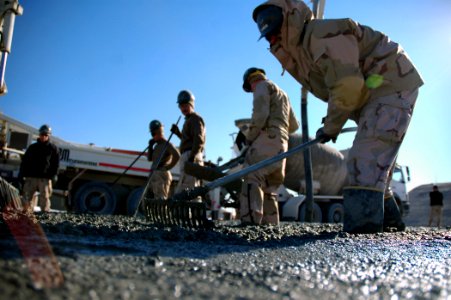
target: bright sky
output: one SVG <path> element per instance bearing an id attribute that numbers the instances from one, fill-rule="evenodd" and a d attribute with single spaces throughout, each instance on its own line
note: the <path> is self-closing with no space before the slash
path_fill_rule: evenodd
<path id="1" fill-rule="evenodd" d="M 269 78 L 286 91 L 300 119 L 300 86 L 288 73 L 281 77 L 281 66 L 268 50 L 267 41 L 257 42 L 259 34 L 250 14 L 262 0 L 116 0 L 112 1 L 104 0 L 21 0 L 25 13 L 16 19 L 12 50 L 8 63 L 6 77 L 9 93 L 0 99 L 0 111 L 36 128 L 45 123 L 51 124 L 55 135 L 67 141 L 143 151 L 149 138 L 148 125 L 151 120 L 158 119 L 166 125 L 166 136 L 170 135 L 169 128 L 181 114 L 176 104 L 177 93 L 183 89 L 190 89 L 196 97 L 196 111 L 205 119 L 207 130 L 206 160 L 216 161 L 220 155 L 226 160 L 231 158 L 232 134 L 237 131 L 233 120 L 250 117 L 253 97 L 242 90 L 242 75 L 247 68 L 253 66 L 264 68 Z M 325 18 L 350 18 L 383 32 L 403 46 L 421 73 L 426 83 L 420 90 L 420 94 L 410 127 L 398 158 L 399 163 L 410 166 L 412 179 L 409 189 L 422 184 L 451 181 L 451 162 L 450 155 L 451 103 L 449 94 L 451 75 L 451 0 L 412 1 L 408 0 L 386 0 L 372 1 L 350 0 L 326 0 Z M 309 123 L 311 136 L 321 125 L 321 119 L 326 113 L 326 104 L 309 95 Z M 340 136 L 334 147 L 342 149 L 352 146 L 353 133 Z M 179 145 L 179 139 L 174 137 L 172 143 Z M 356 125 L 349 121 L 347 127 Z"/>

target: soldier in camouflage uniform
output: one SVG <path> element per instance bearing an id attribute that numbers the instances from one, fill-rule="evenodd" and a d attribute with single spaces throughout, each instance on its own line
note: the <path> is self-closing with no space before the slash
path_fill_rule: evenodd
<path id="1" fill-rule="evenodd" d="M 167 199 L 169 195 L 172 178 L 171 169 L 176 165 L 180 158 L 180 154 L 173 144 L 167 141 L 164 136 L 164 128 L 162 123 L 157 120 L 151 121 L 149 126 L 150 132 L 153 138 L 149 140 L 148 160 L 152 162 L 150 180 L 154 197 L 159 198 Z"/>
<path id="2" fill-rule="evenodd" d="M 270 42 L 270 51 L 293 77 L 318 98 L 328 103 L 327 115 L 323 120 L 324 126 L 317 131 L 317 135 L 323 142 L 334 141 L 347 120 L 352 118 L 358 125 L 358 131 L 349 154 L 348 169 L 350 186 L 343 189 L 345 210 L 344 231 L 356 233 L 380 232 L 394 226 L 398 230 L 404 230 L 405 227 L 389 186 L 391 172 L 411 118 L 418 93 L 418 89 L 423 83 L 422 79 L 407 55 L 399 44 L 392 41 L 384 34 L 349 19 L 324 20 L 314 19 L 313 13 L 304 2 L 297 0 L 270 0 L 256 7 L 252 15 L 262 35 Z"/>
<path id="3" fill-rule="evenodd" d="M 201 116 L 194 111 L 194 96 L 190 91 L 182 90 L 178 95 L 177 102 L 182 113 L 185 117 L 185 122 L 181 132 L 176 124 L 172 124 L 171 131 L 180 138 L 180 145 L 179 149 L 181 154 L 180 167 L 180 179 L 176 189 L 176 193 L 182 192 L 183 190 L 190 189 L 194 187 L 200 186 L 200 181 L 195 177 L 185 173 L 185 163 L 189 161 L 203 166 L 203 153 L 205 146 L 206 139 L 205 128 L 205 124 Z"/>
<path id="4" fill-rule="evenodd" d="M 264 70 L 256 68 L 248 68 L 243 77 L 243 89 L 247 92 L 253 92 L 253 109 L 250 127 L 246 134 L 247 145 L 250 145 L 245 158 L 245 167 L 274 156 L 287 150 L 288 144 L 288 135 L 296 131 L 299 126 L 293 111 L 288 97 L 285 92 L 272 82 L 266 79 Z M 244 179 L 240 197 L 240 216 L 243 224 L 279 224 L 279 216 L 276 190 L 283 182 L 285 175 L 285 159 L 248 175 Z"/>

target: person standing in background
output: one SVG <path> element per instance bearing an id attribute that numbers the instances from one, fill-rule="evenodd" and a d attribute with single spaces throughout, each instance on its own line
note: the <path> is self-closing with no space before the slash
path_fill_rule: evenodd
<path id="1" fill-rule="evenodd" d="M 294 114 L 287 94 L 274 83 L 267 79 L 265 70 L 253 67 L 246 70 L 243 76 L 243 91 L 253 94 L 253 109 L 250 127 L 246 137 L 246 142 L 249 147 L 246 153 L 244 168 L 283 152 L 287 152 L 289 135 L 299 129 L 299 124 Z M 252 224 L 258 225 L 263 224 L 279 225 L 279 214 L 277 196 L 277 188 L 283 183 L 285 176 L 285 159 L 260 170 L 251 173 L 245 176 L 242 186 L 240 198 L 240 217 L 243 225 Z"/>
<path id="2" fill-rule="evenodd" d="M 180 110 L 185 117 L 185 121 L 181 132 L 177 125 L 173 124 L 170 131 L 180 138 L 180 145 L 179 150 L 181 154 L 180 165 L 180 178 L 176 189 L 176 193 L 199 186 L 201 182 L 197 178 L 186 173 L 185 172 L 185 163 L 190 162 L 203 165 L 203 156 L 206 140 L 206 133 L 204 121 L 200 115 L 195 112 L 194 107 L 194 103 L 195 97 L 189 90 L 183 90 L 178 93 L 177 102 Z"/>
<path id="3" fill-rule="evenodd" d="M 434 219 L 438 220 L 437 221 L 437 227 L 440 228 L 441 224 L 441 220 L 443 205 L 443 195 L 439 190 L 437 185 L 434 185 L 432 190 L 429 194 L 430 200 L 430 214 L 428 226 L 430 227 L 431 226 Z"/>
<path id="4" fill-rule="evenodd" d="M 152 137 L 149 141 L 148 160 L 152 162 L 150 178 L 154 198 L 159 198 L 166 199 L 168 198 L 172 181 L 172 175 L 170 171 L 177 163 L 180 158 L 180 154 L 174 145 L 166 140 L 164 136 L 164 126 L 159 120 L 152 120 L 149 125 L 149 129 Z"/>
<path id="5" fill-rule="evenodd" d="M 59 151 L 56 145 L 50 142 L 50 136 L 52 131 L 49 125 L 43 124 L 39 130 L 39 136 L 36 143 L 31 144 L 26 151 L 22 159 L 19 174 L 19 181 L 24 182 L 23 189 L 23 202 L 24 211 L 32 213 L 36 204 L 34 198 L 35 191 L 39 191 L 39 205 L 41 209 L 41 212 L 50 212 L 51 203 L 50 199 L 53 190 L 52 187 L 56 184 L 59 165 Z"/>

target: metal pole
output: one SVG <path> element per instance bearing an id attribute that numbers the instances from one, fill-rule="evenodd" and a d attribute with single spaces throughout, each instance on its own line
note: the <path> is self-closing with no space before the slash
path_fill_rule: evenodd
<path id="1" fill-rule="evenodd" d="M 313 222 L 313 176 L 311 158 L 311 151 L 309 147 L 303 151 L 304 163 L 305 181 L 306 199 L 305 222 Z M 309 139 L 308 120 L 307 105 L 307 101 L 308 91 L 303 87 L 301 90 L 301 111 L 302 133 L 302 139 L 303 143 L 307 143 Z"/>
<path id="2" fill-rule="evenodd" d="M 305 185 L 306 206 L 305 215 L 305 222 L 312 222 L 313 220 L 313 175 L 311 157 L 311 148 L 306 148 L 303 153 L 304 159 Z M 308 93 L 307 89 L 303 87 L 301 89 L 301 111 L 302 133 L 302 138 L 304 144 L 309 140 L 308 119 L 307 103 Z M 324 14 L 325 0 L 312 0 L 313 4 L 313 13 L 317 19 L 322 19 Z"/>
<path id="3" fill-rule="evenodd" d="M 125 174 L 136 162 L 144 153 L 148 150 L 149 146 L 147 146 L 134 160 L 116 179 L 111 185 L 115 185 Z"/>
<path id="4" fill-rule="evenodd" d="M 315 16 L 316 19 L 323 19 L 324 15 L 325 1 L 327 0 L 313 0 L 313 12 Z"/>

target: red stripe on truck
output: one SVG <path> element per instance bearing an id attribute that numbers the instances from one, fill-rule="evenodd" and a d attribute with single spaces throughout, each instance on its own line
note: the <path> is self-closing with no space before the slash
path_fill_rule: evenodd
<path id="1" fill-rule="evenodd" d="M 134 155 L 139 155 L 142 153 L 140 152 L 131 150 L 115 149 L 111 149 L 110 151 L 112 152 L 125 154 Z"/>
<path id="2" fill-rule="evenodd" d="M 104 163 L 100 162 L 99 165 L 99 166 L 115 168 L 122 169 L 127 169 L 128 167 L 129 166 L 117 165 L 118 164 Z M 141 172 L 148 172 L 151 170 L 146 168 L 131 167 L 129 170 Z"/>

